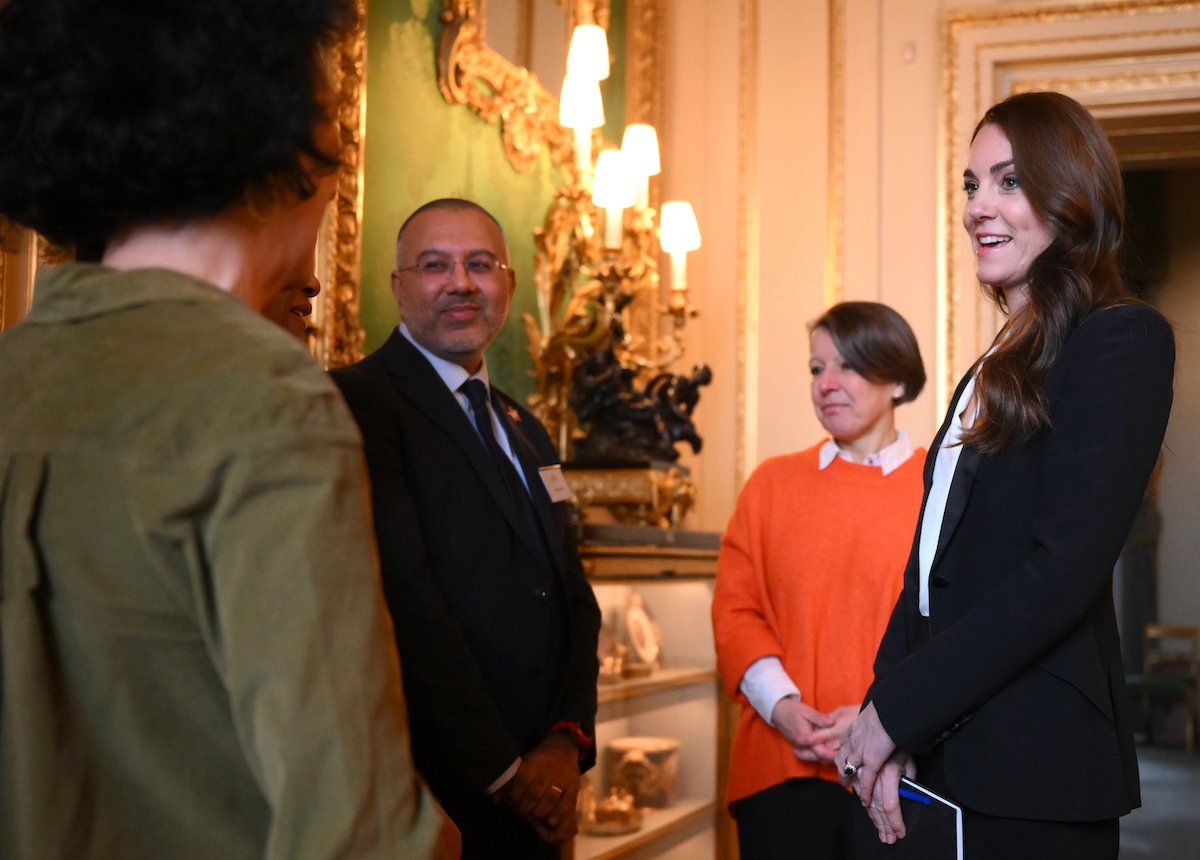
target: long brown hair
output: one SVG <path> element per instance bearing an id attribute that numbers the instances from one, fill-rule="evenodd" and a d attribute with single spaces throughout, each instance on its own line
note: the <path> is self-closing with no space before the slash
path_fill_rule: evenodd
<path id="1" fill-rule="evenodd" d="M 976 397 L 980 412 L 962 440 L 988 454 L 999 453 L 1015 440 L 1024 440 L 1051 423 L 1043 389 L 1046 376 L 1055 365 L 1070 334 L 1093 309 L 1131 301 L 1120 270 L 1124 224 L 1124 189 L 1116 155 L 1096 121 L 1081 104 L 1055 91 L 1013 95 L 989 109 L 975 128 L 972 140 L 984 126 L 995 125 L 1004 132 L 1012 145 L 1014 166 L 1029 204 L 1055 237 L 1032 263 L 1028 275 L 1028 297 L 1026 307 L 1003 328 L 995 348 L 977 366 Z M 1002 289 L 986 284 L 981 287 L 1004 311 L 1008 310 Z"/>

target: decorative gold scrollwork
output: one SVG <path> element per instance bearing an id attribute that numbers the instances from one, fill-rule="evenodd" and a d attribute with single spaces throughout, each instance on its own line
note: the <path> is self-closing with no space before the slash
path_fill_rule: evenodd
<path id="1" fill-rule="evenodd" d="M 337 120 L 342 166 L 334 198 L 328 210 L 318 249 L 318 275 L 322 284 L 317 310 L 309 330 L 309 347 L 323 367 L 330 368 L 352 363 L 362 358 L 364 337 L 359 318 L 363 167 L 363 138 L 365 99 L 366 0 L 358 0 L 360 22 L 356 31 L 346 38 L 330 59 L 331 78 L 338 96 Z"/>
<path id="2" fill-rule="evenodd" d="M 529 399 L 531 409 L 548 430 L 562 458 L 568 457 L 575 428 L 574 414 L 567 401 L 573 374 L 578 363 L 601 346 L 610 335 L 611 314 L 603 296 L 603 283 L 594 277 L 580 283 L 589 264 L 600 259 L 602 251 L 595 230 L 597 212 L 587 192 L 577 183 L 558 188 L 544 227 L 535 228 L 535 282 L 538 310 L 537 320 L 529 314 L 523 315 L 534 371 L 534 392 Z"/>
<path id="3" fill-rule="evenodd" d="M 576 181 L 558 188 L 544 226 L 535 229 L 535 283 L 539 316 L 523 315 L 534 372 L 534 392 L 529 399 L 530 407 L 551 434 L 561 458 L 570 459 L 577 429 L 577 417 L 568 400 L 578 365 L 602 349 L 611 349 L 621 366 L 636 372 L 642 382 L 672 365 L 683 353 L 683 322 L 696 311 L 689 306 L 666 308 L 660 302 L 654 209 L 642 209 L 629 214 L 620 252 L 605 252 L 595 229 L 600 216 L 587 191 Z M 660 337 L 655 336 L 663 314 L 675 318 L 671 333 Z"/>
<path id="4" fill-rule="evenodd" d="M 488 46 L 485 37 L 484 3 L 479 0 L 445 0 L 441 17 L 443 24 L 438 49 L 439 89 L 449 104 L 464 104 L 489 123 L 499 123 L 506 156 L 516 170 L 528 173 L 545 147 L 549 148 L 552 159 L 559 164 L 567 163 L 571 157 L 573 144 L 570 131 L 557 123 L 558 102 L 528 69 L 514 65 Z"/>

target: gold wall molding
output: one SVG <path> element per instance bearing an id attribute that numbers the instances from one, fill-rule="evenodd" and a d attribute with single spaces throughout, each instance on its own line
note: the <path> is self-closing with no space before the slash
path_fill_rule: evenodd
<path id="1" fill-rule="evenodd" d="M 757 444 L 747 435 L 754 432 L 746 417 L 757 414 L 757 362 L 750 350 L 750 345 L 758 339 L 758 197 L 757 193 L 758 53 L 759 0 L 740 0 L 738 45 L 737 208 L 736 246 L 737 250 L 736 367 L 735 387 L 736 423 L 734 487 L 741 488 L 752 465 L 746 460 Z"/>
<path id="2" fill-rule="evenodd" d="M 844 295 L 844 253 L 845 189 L 846 59 L 845 0 L 828 0 L 829 28 L 828 138 L 827 203 L 827 247 L 826 251 L 824 297 L 826 307 L 840 302 Z"/>
<path id="3" fill-rule="evenodd" d="M 30 229 L 0 217 L 0 331 L 18 324 L 24 319 L 32 303 L 36 275 L 40 267 L 70 261 L 73 257 L 72 253 L 50 243 Z"/>
<path id="4" fill-rule="evenodd" d="M 45 265 L 54 265 L 71 261 L 74 257 L 73 253 L 49 242 L 39 234 L 36 238 L 37 262 L 38 267 Z"/>
<path id="5" fill-rule="evenodd" d="M 986 350 L 1003 317 L 981 294 L 968 248 L 959 240 L 961 208 L 961 169 L 975 122 L 990 105 L 1013 93 L 1048 88 L 1068 93 L 1090 109 L 1112 137 L 1124 164 L 1147 163 L 1186 156 L 1191 148 L 1179 139 L 1193 123 L 1164 121 L 1164 117 L 1200 115 L 1200 1 L 1104 0 L 1085 5 L 1064 3 L 947 10 L 941 17 L 943 52 L 940 151 L 940 235 L 939 290 L 945 316 L 939 351 L 946 359 L 938 386 L 939 412 L 970 361 Z M 1138 143 L 1123 152 L 1122 134 Z M 1200 133 L 1193 127 L 1197 154 L 1200 158 Z"/>
<path id="6" fill-rule="evenodd" d="M 10 224 L 7 218 L 0 216 L 0 333 L 11 324 L 16 324 L 15 315 L 12 323 L 9 322 L 10 313 L 9 308 L 10 301 L 16 304 L 15 287 L 9 287 L 9 277 L 12 267 L 9 262 L 10 254 L 15 252 L 16 248 L 15 233 L 18 228 Z"/>
<path id="7" fill-rule="evenodd" d="M 1001 24 L 1093 22 L 1109 18 L 1127 18 L 1194 11 L 1200 5 L 1192 0 L 1097 0 L 1084 4 L 1077 2 L 1014 5 L 1002 4 L 985 7 L 970 7 L 959 10 L 949 10 L 947 20 L 962 26 L 990 26 Z"/>
<path id="8" fill-rule="evenodd" d="M 366 46 L 367 0 L 358 0 L 359 24 L 355 32 L 345 39 L 331 59 L 331 75 L 338 98 L 338 129 L 342 167 L 334 198 L 327 213 L 318 243 L 317 266 L 322 288 L 317 300 L 309 333 L 309 348 L 326 369 L 352 363 L 362 358 L 364 338 L 359 316 L 360 300 L 361 244 L 366 93 Z"/>
<path id="9" fill-rule="evenodd" d="M 644 123 L 662 129 L 665 65 L 663 56 L 664 36 L 667 26 L 663 0 L 626 0 L 626 35 L 625 60 L 627 72 L 625 100 L 625 124 Z M 653 195 L 650 204 L 655 205 Z"/>
<path id="10" fill-rule="evenodd" d="M 9 287 L 8 279 L 11 268 L 9 261 L 11 246 L 15 246 L 14 237 L 16 228 L 10 224 L 7 218 L 0 216 L 0 333 L 9 325 L 9 313 L 8 307 L 10 300 L 15 302 L 14 289 Z"/>
<path id="11" fill-rule="evenodd" d="M 756 429 L 749 427 L 748 416 L 757 416 L 758 403 L 757 358 L 750 352 L 750 344 L 758 340 L 758 200 L 757 149 L 759 49 L 759 0 L 738 0 L 737 128 L 736 253 L 736 295 L 734 405 L 734 457 L 733 494 L 738 494 L 755 464 L 747 462 L 751 452 L 757 450 L 757 438 L 748 438 Z M 738 857 L 736 826 L 726 812 L 717 816 L 718 856 Z M 721 750 L 731 749 L 732 729 L 728 726 L 736 723 L 735 706 L 721 694 L 721 715 L 718 745 Z M 718 782 L 722 787 L 728 784 L 729 756 L 722 754 L 717 756 Z"/>

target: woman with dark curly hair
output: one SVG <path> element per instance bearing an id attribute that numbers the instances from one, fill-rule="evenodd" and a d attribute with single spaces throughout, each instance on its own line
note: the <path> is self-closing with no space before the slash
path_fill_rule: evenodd
<path id="1" fill-rule="evenodd" d="M 336 180 L 338 140 L 322 53 L 356 25 L 354 0 L 8 0 L 0 5 L 0 213 L 78 251 L 81 262 L 42 270 L 28 319 L 0 339 L 0 857 L 291 858 L 428 856 L 440 824 L 435 808 L 412 769 L 398 668 L 376 570 L 359 435 L 338 393 L 301 345 L 275 325 L 294 308 L 293 288 L 308 289 L 317 232 Z"/>
<path id="2" fill-rule="evenodd" d="M 1125 197 L 1117 159 L 1098 124 L 1080 104 L 1058 93 L 1038 92 L 1013 96 L 992 107 L 976 127 L 964 176 L 964 225 L 970 237 L 980 282 L 1009 317 L 992 346 L 963 379 L 928 457 L 921 523 L 907 567 L 904 588 L 876 656 L 875 677 L 861 714 L 844 737 L 837 766 L 857 789 L 882 842 L 893 843 L 907 835 L 896 788 L 901 774 L 911 775 L 964 808 L 965 855 L 975 860 L 1018 857 L 1118 857 L 1118 818 L 1140 804 L 1138 775 L 1112 597 L 1112 571 L 1159 453 L 1172 401 L 1174 345 L 1170 326 L 1156 311 L 1128 296 L 1120 268 Z"/>

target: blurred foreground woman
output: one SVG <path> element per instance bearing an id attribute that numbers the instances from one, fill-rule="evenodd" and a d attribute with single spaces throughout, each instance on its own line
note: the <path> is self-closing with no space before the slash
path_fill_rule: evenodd
<path id="1" fill-rule="evenodd" d="M 312 292 L 312 251 L 338 168 L 334 107 L 320 52 L 356 25 L 352 0 L 206 0 L 202 2 L 10 0 L 0 5 L 0 213 L 95 261 L 41 270 L 28 320 L 0 336 L 0 852 L 3 858 L 371 858 L 429 856 L 440 819 L 411 766 L 398 667 L 378 580 L 358 432 L 336 390 L 297 340 L 276 324 Z"/>

